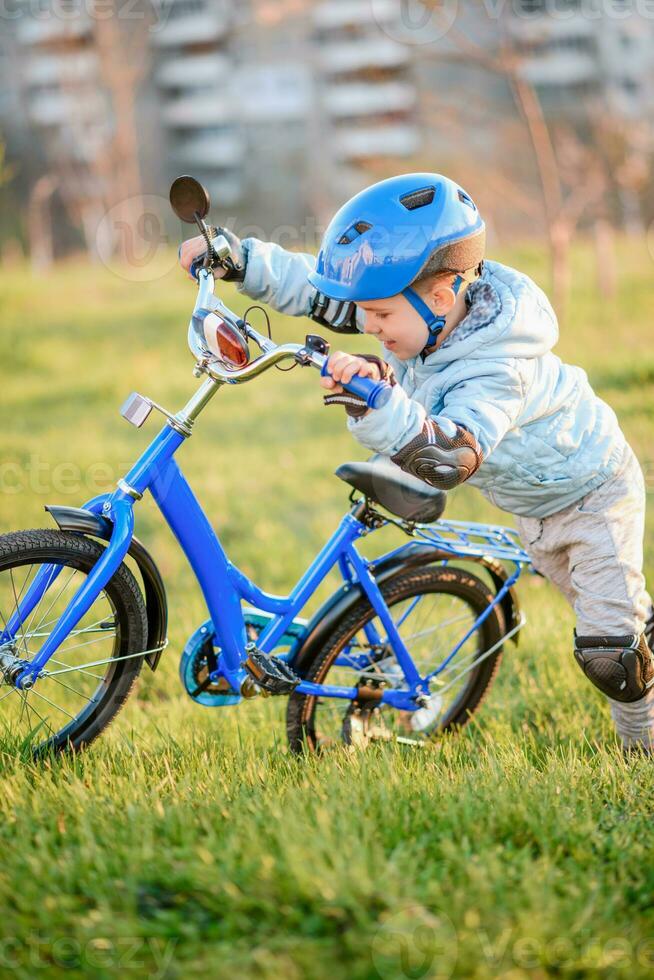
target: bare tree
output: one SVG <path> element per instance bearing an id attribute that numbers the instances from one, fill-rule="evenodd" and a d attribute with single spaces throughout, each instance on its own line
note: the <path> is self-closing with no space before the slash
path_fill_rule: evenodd
<path id="1" fill-rule="evenodd" d="M 88 40 L 82 51 L 95 53 L 98 66 L 96 89 L 89 81 L 82 87 L 74 65 L 77 51 L 62 47 L 69 57 L 64 59 L 59 83 L 68 107 L 66 118 L 48 142 L 48 171 L 33 188 L 32 208 L 42 216 L 46 216 L 45 204 L 57 191 L 74 224 L 81 229 L 89 256 L 111 253 L 120 255 L 130 248 L 130 237 L 122 232 L 125 227 L 134 227 L 142 212 L 138 130 L 135 108 L 138 89 L 147 71 L 148 55 L 147 33 L 151 11 L 142 9 L 142 16 L 121 20 L 122 5 L 114 0 L 90 0 L 86 8 L 91 19 Z M 91 98 L 105 99 L 102 112 L 95 111 L 92 118 L 83 111 L 85 101 Z M 38 263 L 47 262 L 52 250 L 38 247 Z M 110 239 L 102 242 L 97 239 L 100 226 Z M 101 221 L 110 210 L 114 221 L 110 224 Z"/>
<path id="2" fill-rule="evenodd" d="M 130 237 L 120 233 L 120 227 L 134 228 L 143 211 L 141 178 L 139 164 L 139 140 L 135 107 L 137 93 L 147 71 L 148 59 L 147 30 L 147 18 L 130 22 L 129 31 L 121 25 L 115 3 L 114 17 L 94 17 L 94 42 L 99 56 L 101 77 L 112 103 L 113 133 L 108 152 L 102 168 L 105 187 L 105 205 L 116 215 L 114 249 L 123 258 L 129 258 Z M 105 0 L 94 0 L 95 6 L 106 7 Z"/>
<path id="3" fill-rule="evenodd" d="M 547 122 L 536 90 L 526 77 L 524 57 L 502 23 L 498 21 L 497 45 L 491 50 L 478 43 L 454 25 L 447 30 L 448 50 L 443 57 L 459 63 L 478 66 L 503 78 L 509 86 L 529 141 L 540 191 L 540 214 L 548 237 L 554 304 L 560 317 L 564 316 L 569 284 L 569 249 L 574 234 L 583 221 L 594 227 L 598 265 L 598 281 L 604 295 L 609 296 L 615 292 L 615 267 L 608 200 L 617 191 L 623 203 L 628 200 L 631 215 L 638 214 L 637 196 L 643 189 L 651 172 L 651 156 L 646 155 L 651 144 L 642 128 L 629 125 L 606 106 L 598 110 L 593 104 L 586 106 L 585 136 L 568 124 Z M 527 192 L 520 194 L 517 182 L 511 174 L 492 172 L 488 169 L 484 179 L 488 186 L 502 187 L 514 204 L 518 201 L 525 212 L 539 217 Z M 437 15 L 440 4 L 433 0 L 431 4 Z M 514 150 L 521 145 L 513 133 Z"/>
<path id="4" fill-rule="evenodd" d="M 448 40 L 453 46 L 453 51 L 448 57 L 477 65 L 503 77 L 508 83 L 528 134 L 540 187 L 543 212 L 549 242 L 554 305 L 562 316 L 567 294 L 568 258 L 571 230 L 554 147 L 536 90 L 527 80 L 522 70 L 523 61 L 505 31 L 499 31 L 496 49 L 490 52 L 454 26 L 448 31 Z"/>
<path id="5" fill-rule="evenodd" d="M 55 174 L 49 173 L 39 177 L 31 190 L 28 202 L 27 215 L 27 233 L 30 258 L 33 270 L 38 272 L 48 268 L 52 264 L 54 257 L 54 242 L 52 204 L 52 199 L 60 184 L 59 178 Z"/>
<path id="6" fill-rule="evenodd" d="M 6 149 L 4 141 L 0 137 L 0 187 L 4 186 L 10 181 L 14 174 L 14 168 L 7 163 L 6 156 Z"/>

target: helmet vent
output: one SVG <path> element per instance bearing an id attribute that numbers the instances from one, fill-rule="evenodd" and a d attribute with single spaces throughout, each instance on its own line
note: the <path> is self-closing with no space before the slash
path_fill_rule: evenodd
<path id="1" fill-rule="evenodd" d="M 459 189 L 458 194 L 459 200 L 470 207 L 475 211 L 477 211 L 477 207 L 473 201 L 463 190 Z"/>
<path id="2" fill-rule="evenodd" d="M 435 195 L 435 187 L 424 187 L 406 194 L 399 198 L 400 202 L 407 210 L 411 211 L 425 206 L 432 203 Z"/>
<path id="3" fill-rule="evenodd" d="M 337 240 L 337 244 L 349 244 L 362 234 L 373 227 L 371 224 L 362 220 L 357 222 L 353 225 Z"/>

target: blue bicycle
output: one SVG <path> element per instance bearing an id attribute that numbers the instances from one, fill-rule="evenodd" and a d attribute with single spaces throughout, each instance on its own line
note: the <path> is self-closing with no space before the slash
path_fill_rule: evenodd
<path id="1" fill-rule="evenodd" d="M 379 740 L 420 744 L 442 732 L 465 724 L 480 704 L 495 675 L 506 639 L 516 639 L 524 622 L 513 587 L 529 559 L 511 528 L 442 520 L 446 496 L 381 459 L 342 465 L 335 474 L 351 487 L 351 509 L 287 597 L 262 592 L 230 560 L 174 458 L 191 434 L 199 416 L 220 389 L 248 382 L 282 361 L 325 370 L 328 346 L 320 337 L 308 336 L 304 344 L 279 345 L 230 311 L 214 293 L 213 268 L 228 260 L 229 244 L 205 223 L 210 200 L 199 182 L 184 176 L 173 183 L 170 202 L 180 219 L 198 224 L 207 243 L 206 258 L 197 273 L 199 287 L 188 336 L 200 385 L 186 405 L 174 414 L 135 392 L 120 410 L 128 421 L 140 427 L 154 410 L 163 413 L 166 423 L 113 492 L 94 497 L 82 507 L 46 506 L 59 529 L 19 531 L 0 536 L 0 744 L 4 751 L 37 754 L 81 750 L 102 733 L 129 695 L 145 662 L 154 672 L 168 643 L 166 590 L 154 560 L 134 533 L 134 506 L 149 490 L 187 557 L 207 603 L 208 617 L 189 638 L 181 657 L 180 678 L 191 699 L 204 706 L 221 707 L 262 695 L 288 696 L 287 733 L 292 751 L 319 751 L 339 742 L 362 747 Z M 392 523 L 410 539 L 372 561 L 361 556 L 356 542 Z M 299 617 L 320 584 L 337 567 L 344 583 L 309 621 Z M 349 386 L 374 409 L 389 395 L 386 384 L 355 377 Z M 129 554 L 138 568 L 140 582 L 125 561 Z M 259 356 L 251 357 L 250 342 L 260 347 Z"/>

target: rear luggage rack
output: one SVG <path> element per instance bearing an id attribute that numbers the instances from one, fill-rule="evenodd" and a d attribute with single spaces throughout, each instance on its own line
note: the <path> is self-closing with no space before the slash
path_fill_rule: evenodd
<path id="1" fill-rule="evenodd" d="M 503 561 L 509 561 L 521 564 L 531 565 L 531 559 L 520 542 L 518 532 L 514 529 L 501 526 L 453 520 L 439 520 L 433 524 L 417 524 L 413 526 L 413 536 L 435 545 L 454 556 L 479 558 L 490 557 Z"/>

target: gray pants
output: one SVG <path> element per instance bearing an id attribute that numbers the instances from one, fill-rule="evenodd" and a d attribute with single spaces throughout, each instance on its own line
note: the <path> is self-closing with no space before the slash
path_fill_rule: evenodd
<path id="1" fill-rule="evenodd" d="M 544 519 L 517 517 L 518 530 L 535 568 L 558 587 L 575 610 L 577 634 L 587 636 L 633 634 L 640 636 L 652 609 L 652 601 L 647 591 L 642 569 L 645 508 L 645 485 L 642 470 L 631 448 L 627 447 L 619 472 L 572 506 Z M 629 704 L 609 700 L 612 716 L 619 735 L 625 747 L 641 744 L 654 749 L 654 688 L 640 701 Z"/>

